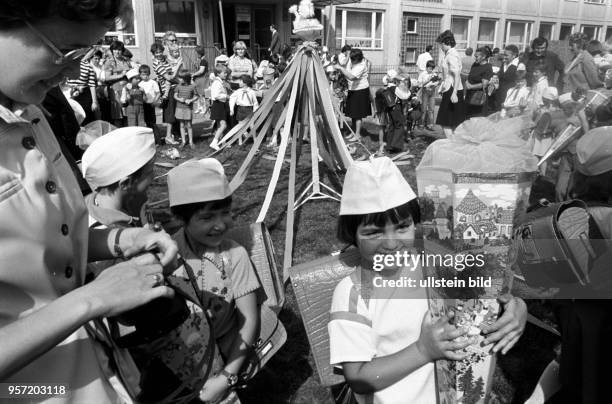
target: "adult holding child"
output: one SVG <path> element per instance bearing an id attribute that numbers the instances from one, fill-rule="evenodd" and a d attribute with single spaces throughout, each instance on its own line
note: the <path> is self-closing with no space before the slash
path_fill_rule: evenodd
<path id="1" fill-rule="evenodd" d="M 164 232 L 155 233 L 144 229 L 108 230 L 88 230 L 87 213 L 77 182 L 41 110 L 36 107 L 50 90 L 67 76 L 76 76 L 80 59 L 114 22 L 116 17 L 130 13 L 129 1 L 53 0 L 43 3 L 23 0 L 18 2 L 3 2 L 0 6 L 0 49 L 6 56 L 0 68 L 0 130 L 3 134 L 3 146 L 0 150 L 1 193 L 0 200 L 0 292 L 3 302 L 0 306 L 0 380 L 6 383 L 64 384 L 70 387 L 67 397 L 55 397 L 50 401 L 64 403 L 113 403 L 118 401 L 116 395 L 102 374 L 93 343 L 82 325 L 95 318 L 113 316 L 173 292 L 162 284 L 162 265 L 168 264 L 176 254 L 176 246 Z M 111 259 L 115 257 L 132 257 L 155 248 L 161 250 L 161 260 L 147 254 L 107 269 L 91 283 L 84 285 L 87 260 Z"/>
<path id="2" fill-rule="evenodd" d="M 125 47 L 122 41 L 113 41 L 109 47 L 110 53 L 104 64 L 103 68 L 105 72 L 105 83 L 108 87 L 108 95 L 110 103 L 110 117 L 114 125 L 118 127 L 123 126 L 123 113 L 122 109 L 121 96 L 123 89 L 128 83 L 126 77 L 126 73 L 131 70 L 132 66 L 128 59 L 123 56 Z"/>
<path id="3" fill-rule="evenodd" d="M 455 48 L 456 42 L 453 34 L 450 30 L 446 30 L 437 37 L 436 42 L 444 53 L 444 57 L 441 65 L 442 73 L 442 82 L 439 91 L 442 97 L 436 121 L 437 124 L 443 127 L 446 137 L 451 138 L 453 129 L 465 120 L 465 107 L 463 89 L 461 81 L 461 76 L 462 65 L 460 56 Z"/>

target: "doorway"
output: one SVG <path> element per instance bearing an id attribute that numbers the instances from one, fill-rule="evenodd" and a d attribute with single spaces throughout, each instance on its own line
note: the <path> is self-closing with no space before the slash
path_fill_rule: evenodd
<path id="1" fill-rule="evenodd" d="M 229 56 L 233 53 L 232 47 L 232 43 L 236 41 L 243 41 L 246 45 L 251 56 L 258 62 L 268 55 L 268 50 L 271 40 L 271 33 L 269 29 L 270 25 L 274 23 L 275 5 L 254 5 L 224 4 L 223 11 L 228 51 Z M 221 24 L 219 24 L 217 34 L 218 42 L 222 42 Z"/>

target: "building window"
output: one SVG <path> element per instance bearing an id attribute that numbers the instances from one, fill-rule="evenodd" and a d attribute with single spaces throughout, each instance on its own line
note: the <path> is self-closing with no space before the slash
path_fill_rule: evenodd
<path id="1" fill-rule="evenodd" d="M 469 37 L 471 25 L 471 19 L 462 17 L 452 17 L 451 22 L 451 31 L 453 32 L 456 42 L 456 49 L 467 49 L 469 42 Z"/>
<path id="2" fill-rule="evenodd" d="M 612 42 L 612 27 L 608 27 L 606 31 L 606 35 L 605 40 L 607 42 Z"/>
<path id="3" fill-rule="evenodd" d="M 585 3 L 600 4 L 605 4 L 605 0 L 585 0 Z"/>
<path id="4" fill-rule="evenodd" d="M 561 40 L 567 40 L 569 36 L 573 33 L 574 28 L 574 24 L 562 24 L 561 26 L 559 38 Z"/>
<path id="5" fill-rule="evenodd" d="M 549 41 L 553 40 L 554 34 L 554 23 L 540 23 L 539 31 L 538 36 L 541 37 L 545 38 Z"/>
<path id="6" fill-rule="evenodd" d="M 117 40 L 123 42 L 125 46 L 132 47 L 138 46 L 135 32 L 135 21 L 132 13 L 131 19 L 127 20 L 119 19 L 115 22 L 113 30 L 106 33 L 103 39 L 103 45 L 110 45 L 113 41 Z M 134 8 L 133 0 L 132 2 L 132 7 Z"/>
<path id="7" fill-rule="evenodd" d="M 195 1 L 191 0 L 153 0 L 154 9 L 155 38 L 162 38 L 166 31 L 175 31 L 179 45 L 197 45 Z"/>
<path id="8" fill-rule="evenodd" d="M 508 21 L 506 28 L 505 45 L 513 44 L 517 46 L 520 51 L 524 50 L 528 43 L 531 36 L 532 23 L 528 22 L 514 21 Z"/>
<path id="9" fill-rule="evenodd" d="M 407 64 L 415 64 L 417 60 L 417 49 L 415 48 L 406 48 L 405 54 L 405 58 L 404 63 Z"/>
<path id="10" fill-rule="evenodd" d="M 383 32 L 384 16 L 382 12 L 372 11 L 362 11 L 338 9 L 336 13 L 336 47 L 340 48 L 345 45 L 365 49 L 382 49 L 383 45 Z"/>
<path id="11" fill-rule="evenodd" d="M 477 47 L 481 47 L 488 46 L 493 49 L 497 41 L 497 35 L 496 37 L 497 27 L 497 20 L 480 19 L 478 31 L 478 38 Z"/>
<path id="12" fill-rule="evenodd" d="M 411 19 L 406 19 L 406 31 L 404 32 L 411 34 L 416 34 L 417 32 L 417 19 L 415 19 L 409 18 Z"/>
<path id="13" fill-rule="evenodd" d="M 601 28 L 600 26 L 596 26 L 582 25 L 581 28 L 581 32 L 589 36 L 590 39 L 599 39 Z"/>

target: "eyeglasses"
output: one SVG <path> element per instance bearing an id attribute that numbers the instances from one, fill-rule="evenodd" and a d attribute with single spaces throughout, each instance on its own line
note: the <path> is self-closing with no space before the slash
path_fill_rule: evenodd
<path id="1" fill-rule="evenodd" d="M 167 41 L 172 42 L 178 42 L 178 41 L 175 37 L 174 39 L 170 39 Z"/>
<path id="2" fill-rule="evenodd" d="M 64 53 L 50 40 L 42 33 L 35 28 L 27 21 L 24 22 L 32 32 L 46 45 L 57 55 L 53 60 L 53 64 L 60 65 L 65 64 L 70 62 L 77 61 L 81 59 L 94 50 L 93 46 L 82 48 L 78 48 Z"/>

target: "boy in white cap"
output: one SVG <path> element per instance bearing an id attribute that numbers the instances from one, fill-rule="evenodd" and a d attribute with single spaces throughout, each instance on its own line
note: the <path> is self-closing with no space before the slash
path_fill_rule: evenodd
<path id="1" fill-rule="evenodd" d="M 376 272 L 376 256 L 388 256 L 411 250 L 414 246 L 415 226 L 420 222 L 420 209 L 415 194 L 399 170 L 389 158 L 383 157 L 366 161 L 357 161 L 348 169 L 343 187 L 338 228 L 338 239 L 356 246 L 361 254 L 361 264 L 351 275 L 340 281 L 334 292 L 328 329 L 330 338 L 330 364 L 341 365 L 347 382 L 356 394 L 357 402 L 435 404 L 436 400 L 434 361 L 440 359 L 460 360 L 468 354 L 462 351 L 475 339 L 455 340 L 469 331 L 457 328 L 449 322 L 451 314 L 434 321 L 428 311 L 427 297 L 425 288 L 379 288 L 380 282 L 408 274 L 418 281 L 422 268 L 403 268 L 396 263 L 385 267 Z M 514 321 L 516 325 L 489 336 L 487 342 L 498 342 L 493 349 L 507 352 L 516 342 L 524 327 L 526 316 L 526 306 L 520 299 L 510 298 L 505 302 L 506 314 L 484 332 L 496 331 Z M 513 338 L 504 339 L 511 333 L 516 333 Z"/>
<path id="2" fill-rule="evenodd" d="M 147 197 L 147 189 L 152 182 L 154 174 L 155 142 L 153 132 L 150 128 L 142 127 L 126 127 L 109 132 L 94 141 L 83 154 L 82 161 L 82 174 L 94 192 L 85 198 L 90 217 L 90 227 L 124 227 L 141 226 L 140 214 Z"/>
<path id="3" fill-rule="evenodd" d="M 245 248 L 225 236 L 232 224 L 231 206 L 232 202 L 232 192 L 220 162 L 210 157 L 197 161 L 189 161 L 171 170 L 168 175 L 168 190 L 169 202 L 172 213 L 183 222 L 183 227 L 172 236 L 179 246 L 179 252 L 187 264 L 196 270 L 196 278 L 205 302 L 212 310 L 212 325 L 219 348 L 226 363 L 221 371 L 208 379 L 200 395 L 200 399 L 207 402 L 216 402 L 228 394 L 238 381 L 238 377 L 253 344 L 257 340 L 260 320 L 259 302 L 256 293 L 261 287 Z M 174 275 L 187 276 L 185 269 L 180 267 Z"/>
<path id="4" fill-rule="evenodd" d="M 122 90 L 121 99 L 122 104 L 126 107 L 126 113 L 128 124 L 128 126 L 146 126 L 144 111 L 145 93 L 144 89 L 139 86 L 141 80 L 139 70 L 137 69 L 132 69 L 126 73 L 126 78 L 128 79 L 129 83 L 124 86 Z"/>

